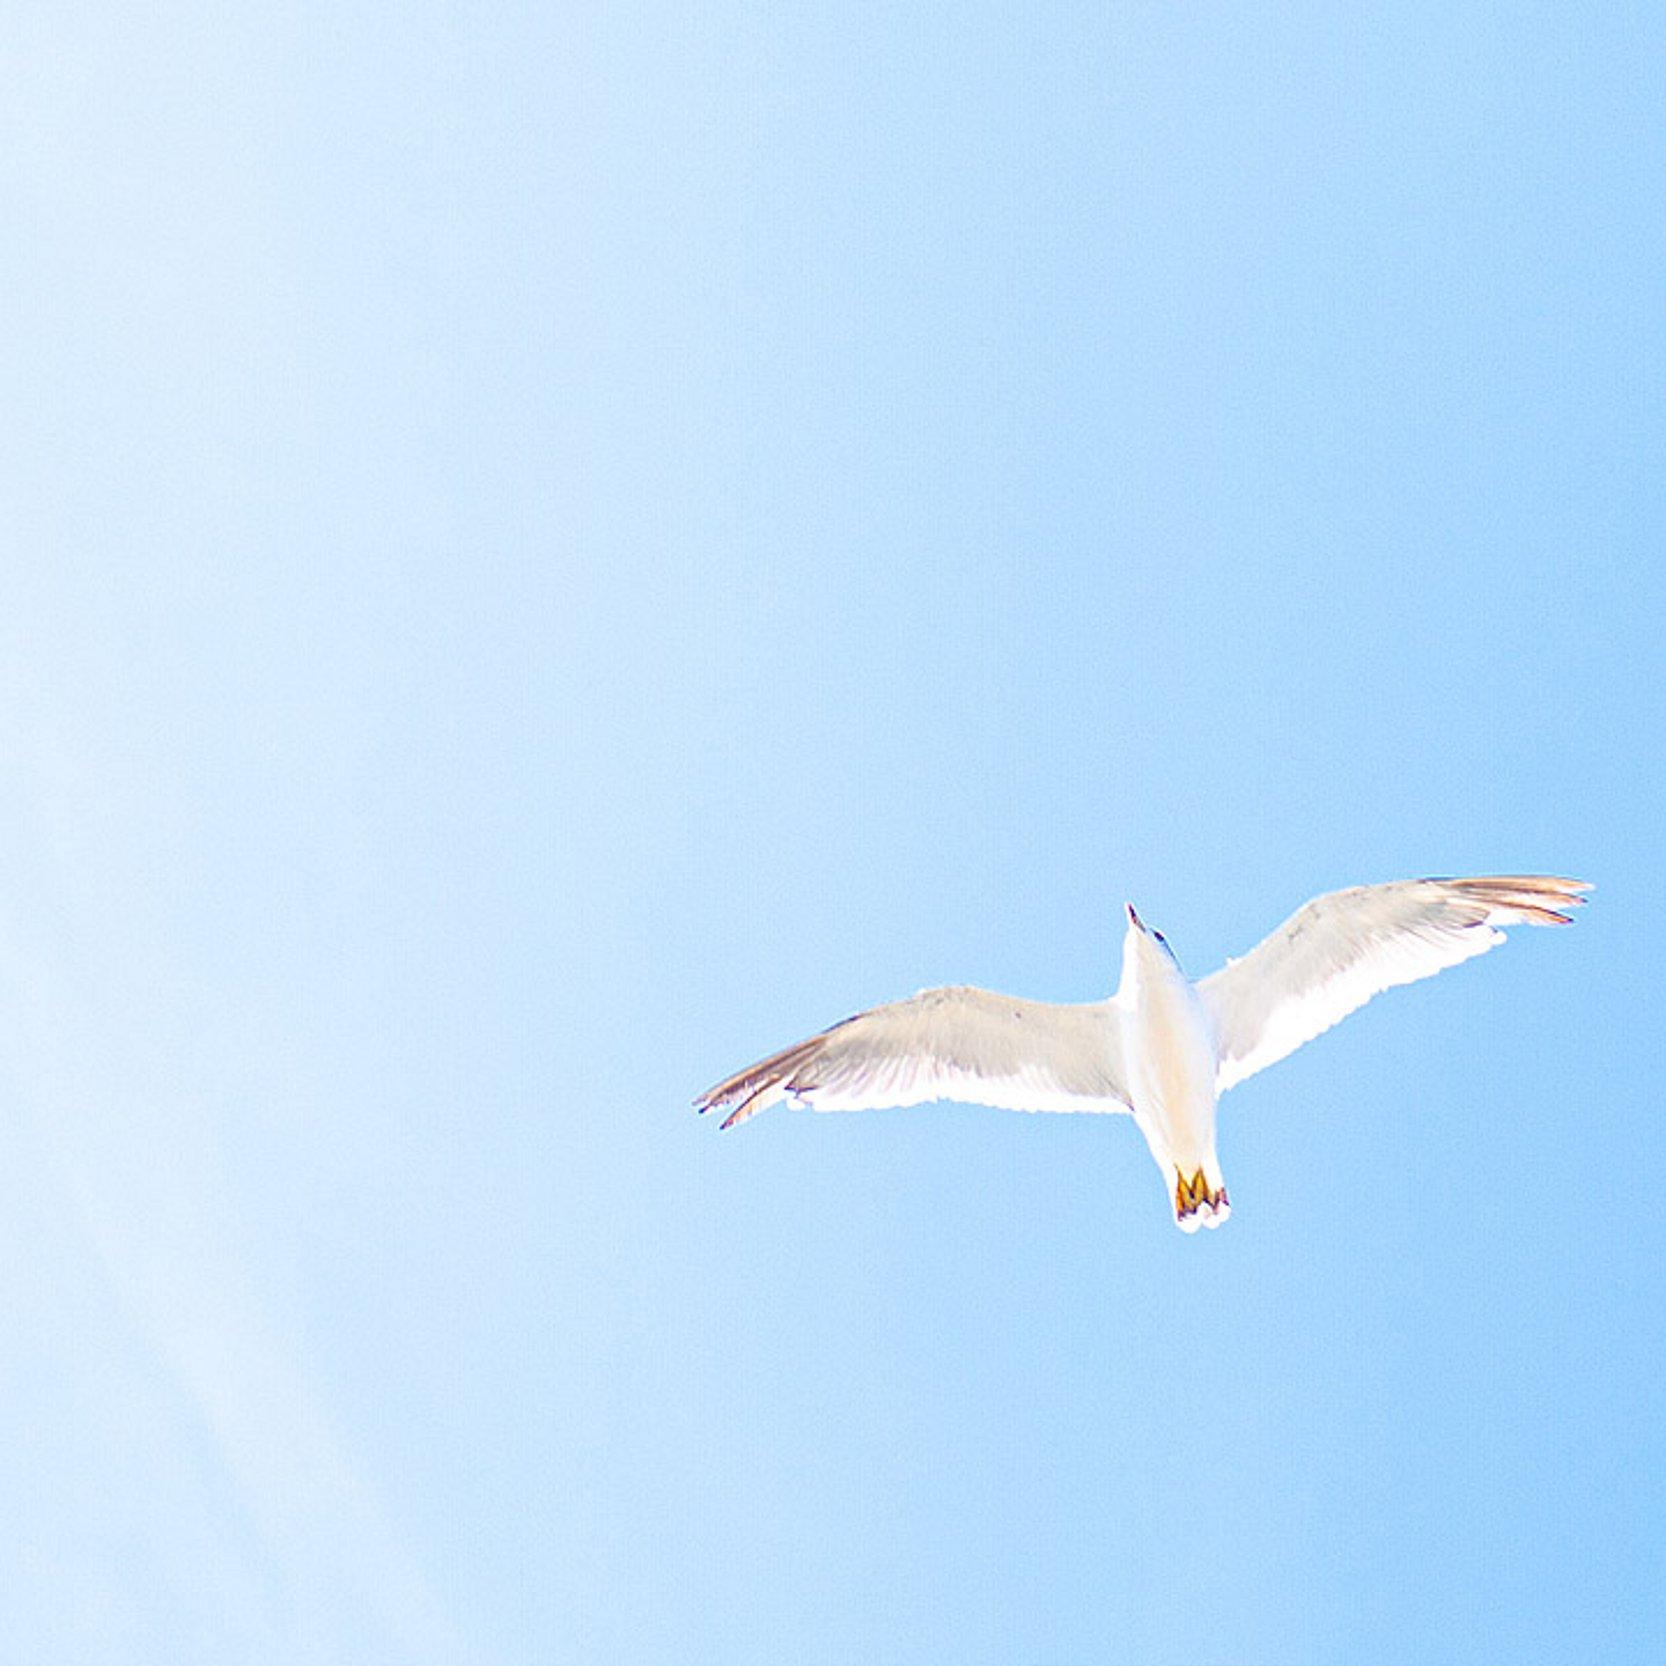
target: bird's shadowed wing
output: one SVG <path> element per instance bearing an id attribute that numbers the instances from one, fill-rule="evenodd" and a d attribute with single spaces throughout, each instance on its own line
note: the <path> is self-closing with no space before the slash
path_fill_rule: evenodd
<path id="1" fill-rule="evenodd" d="M 1218 1091 L 1223 1091 L 1285 1057 L 1388 988 L 1420 980 L 1484 952 L 1504 940 L 1500 927 L 1519 924 L 1556 925 L 1571 923 L 1566 909 L 1582 904 L 1586 883 L 1543 876 L 1499 876 L 1467 879 L 1424 879 L 1353 888 L 1312 899 L 1248 954 L 1196 985 L 1215 1026 L 1219 1058 Z"/>
<path id="2" fill-rule="evenodd" d="M 939 1099 L 952 1099 L 1016 1110 L 1110 1112 L 1128 1109 L 1119 1010 L 1113 1003 L 1058 1005 L 1020 999 L 970 987 L 933 989 L 852 1017 L 727 1079 L 695 1102 L 700 1111 L 733 1108 L 722 1126 L 731 1127 L 779 1100 L 790 1098 L 820 1110 L 850 1110 L 911 1105 Z"/>

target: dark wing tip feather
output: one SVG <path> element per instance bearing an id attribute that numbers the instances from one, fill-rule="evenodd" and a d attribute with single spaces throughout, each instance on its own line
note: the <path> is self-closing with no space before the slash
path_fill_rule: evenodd
<path id="1" fill-rule="evenodd" d="M 694 1107 L 699 1114 L 732 1106 L 736 1107 L 720 1126 L 726 1130 L 738 1125 L 799 1085 L 798 1074 L 821 1047 L 825 1037 L 818 1036 L 789 1047 L 751 1066 L 720 1083 L 695 1100 Z"/>
<path id="2" fill-rule="evenodd" d="M 1581 894 L 1592 889 L 1587 882 L 1540 875 L 1501 875 L 1452 880 L 1443 882 L 1454 892 L 1485 907 L 1506 910 L 1517 915 L 1521 920 L 1534 925 L 1566 925 L 1572 923 L 1572 915 L 1563 910 L 1585 906 L 1585 897 Z"/>
<path id="3" fill-rule="evenodd" d="M 1445 875 L 1427 876 L 1424 882 L 1459 887 L 1485 886 L 1524 890 L 1568 896 L 1590 891 L 1595 888 L 1590 882 L 1552 875 L 1533 875 L 1514 874 L 1508 875 L 1453 876 Z"/>
<path id="4" fill-rule="evenodd" d="M 719 1126 L 720 1131 L 727 1131 L 742 1124 L 764 1106 L 757 1102 L 763 1099 L 767 1088 L 750 1097 L 724 1119 Z"/>

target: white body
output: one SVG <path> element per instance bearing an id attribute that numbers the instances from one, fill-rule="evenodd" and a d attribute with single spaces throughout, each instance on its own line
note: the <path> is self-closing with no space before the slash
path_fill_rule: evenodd
<path id="1" fill-rule="evenodd" d="M 1587 885 L 1544 875 L 1402 881 L 1329 893 L 1310 901 L 1246 956 L 1196 983 L 1186 979 L 1161 934 L 1146 927 L 1130 905 L 1119 988 L 1110 1001 L 1053 1005 L 966 987 L 939 988 L 856 1015 L 729 1078 L 696 1101 L 697 1109 L 729 1108 L 725 1129 L 786 1098 L 822 1111 L 865 1109 L 952 1098 L 1026 1111 L 1131 1112 L 1163 1174 L 1177 1225 L 1188 1231 L 1220 1224 L 1231 1211 L 1216 1155 L 1216 1108 L 1219 1095 L 1319 1035 L 1382 990 L 1432 975 L 1503 942 L 1503 926 L 1567 924 Z"/>
<path id="2" fill-rule="evenodd" d="M 1213 1024 L 1195 985 L 1185 975 L 1161 938 L 1145 929 L 1130 906 L 1120 985 L 1111 1007 L 1121 1025 L 1123 1059 L 1132 1114 L 1173 1196 L 1177 1223 L 1186 1231 L 1221 1224 L 1231 1212 L 1216 1153 L 1216 1125 L 1218 1058 Z"/>

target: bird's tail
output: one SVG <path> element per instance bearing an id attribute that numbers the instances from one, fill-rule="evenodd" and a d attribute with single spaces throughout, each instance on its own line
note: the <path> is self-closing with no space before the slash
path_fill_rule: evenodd
<path id="1" fill-rule="evenodd" d="M 1217 1228 L 1230 1216 L 1231 1210 L 1229 1197 L 1217 1171 L 1212 1183 L 1205 1168 L 1198 1167 L 1189 1177 L 1177 1166 L 1175 1172 L 1176 1182 L 1172 1200 L 1176 1224 L 1183 1232 L 1194 1233 L 1203 1227 Z"/>

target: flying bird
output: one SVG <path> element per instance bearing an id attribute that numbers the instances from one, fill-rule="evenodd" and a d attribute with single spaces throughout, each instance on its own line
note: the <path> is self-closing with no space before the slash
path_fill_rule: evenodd
<path id="1" fill-rule="evenodd" d="M 1411 880 L 1340 890 L 1307 902 L 1250 953 L 1195 983 L 1187 978 L 1165 939 L 1128 905 L 1120 984 L 1110 1000 L 1078 1004 L 1047 1004 L 969 987 L 936 988 L 853 1016 L 726 1079 L 695 1102 L 699 1112 L 727 1109 L 726 1130 L 784 1099 L 819 1110 L 860 1110 L 952 1099 L 1023 1111 L 1130 1112 L 1162 1174 L 1176 1224 L 1187 1233 L 1224 1223 L 1231 1206 L 1215 1150 L 1218 1096 L 1329 1029 L 1381 991 L 1431 976 L 1502 943 L 1506 925 L 1568 925 L 1589 884 L 1543 875 Z"/>

